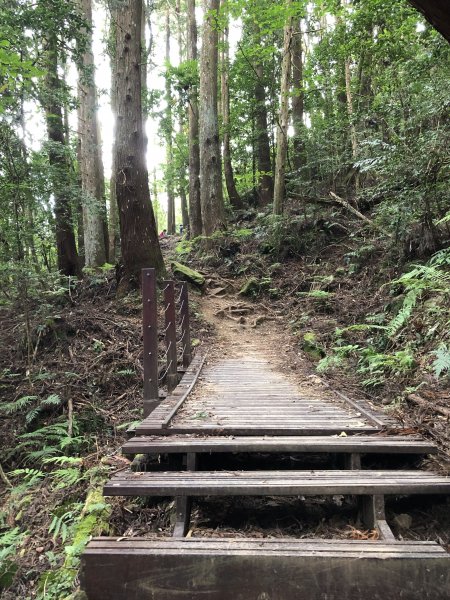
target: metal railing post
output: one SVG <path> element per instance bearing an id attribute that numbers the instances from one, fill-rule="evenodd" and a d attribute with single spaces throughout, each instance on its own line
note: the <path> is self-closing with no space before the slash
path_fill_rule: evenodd
<path id="1" fill-rule="evenodd" d="M 181 284 L 180 295 L 180 307 L 181 329 L 182 334 L 181 338 L 182 350 L 183 367 L 187 368 L 190 364 L 192 360 L 191 338 L 190 333 L 189 299 L 188 292 L 188 285 L 186 281 Z"/>
<path id="2" fill-rule="evenodd" d="M 143 402 L 144 416 L 146 418 L 159 403 L 158 368 L 158 342 L 157 319 L 157 298 L 156 275 L 155 269 L 152 268 L 142 269 L 143 322 L 143 344 L 144 348 L 143 352 L 144 382 Z"/>
<path id="3" fill-rule="evenodd" d="M 163 281 L 164 288 L 165 320 L 165 332 L 166 354 L 167 367 L 166 372 L 166 379 L 169 394 L 178 384 L 177 361 L 176 323 L 175 290 L 174 283 L 171 279 L 170 281 Z"/>

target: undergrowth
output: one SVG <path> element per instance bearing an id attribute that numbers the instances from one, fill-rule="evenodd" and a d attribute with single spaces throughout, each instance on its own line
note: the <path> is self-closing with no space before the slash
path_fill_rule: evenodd
<path id="1" fill-rule="evenodd" d="M 84 282 L 62 286 L 42 307 L 35 299 L 40 295 L 29 289 L 26 314 L 17 310 L 13 298 L 0 314 L 5 347 L 0 364 L 0 391 L 5 400 L 0 405 L 2 445 L 0 457 L 0 475 L 3 483 L 0 518 L 0 595 L 7 600 L 15 599 L 58 600 L 69 597 L 76 587 L 80 556 L 90 536 L 108 533 L 111 507 L 101 494 L 102 485 L 112 467 L 116 467 L 114 449 L 119 447 L 123 435 L 117 426 L 136 419 L 139 414 L 139 357 L 141 350 L 140 301 L 137 296 L 118 301 L 114 298 L 113 271 L 105 271 L 85 276 Z"/>

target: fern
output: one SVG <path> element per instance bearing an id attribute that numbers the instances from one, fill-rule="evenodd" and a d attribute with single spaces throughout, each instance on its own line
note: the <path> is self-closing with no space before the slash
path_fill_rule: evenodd
<path id="1" fill-rule="evenodd" d="M 58 448 L 53 446 L 46 446 L 38 450 L 33 451 L 27 454 L 25 461 L 27 463 L 37 461 L 43 461 L 43 459 L 53 456 L 59 452 Z"/>
<path id="2" fill-rule="evenodd" d="M 55 542 L 59 536 L 64 544 L 73 526 L 76 522 L 82 508 L 82 504 L 76 502 L 73 509 L 60 515 L 54 515 L 49 527 L 49 532 Z"/>
<path id="3" fill-rule="evenodd" d="M 7 403 L 0 407 L 0 412 L 8 415 L 18 413 L 25 409 L 29 407 L 32 402 L 37 399 L 37 396 L 23 396 L 15 401 Z"/>
<path id="4" fill-rule="evenodd" d="M 56 470 L 51 474 L 56 482 L 54 489 L 64 489 L 73 485 L 74 485 L 84 478 L 78 468 L 66 468 Z"/>
<path id="5" fill-rule="evenodd" d="M 450 248 L 446 248 L 441 250 L 434 254 L 430 260 L 430 264 L 434 266 L 450 266 Z M 450 212 L 449 215 L 450 218 Z"/>
<path id="6" fill-rule="evenodd" d="M 45 399 L 41 401 L 40 405 L 45 408 L 50 407 L 57 407 L 61 405 L 61 398 L 56 394 L 52 394 Z"/>
<path id="7" fill-rule="evenodd" d="M 402 307 L 397 314 L 391 321 L 388 325 L 386 329 L 389 337 L 393 337 L 401 328 L 405 326 L 411 316 L 414 309 L 421 294 L 422 290 L 420 289 L 413 289 L 407 293 L 403 303 Z"/>
<path id="8" fill-rule="evenodd" d="M 28 412 L 25 418 L 26 425 L 28 426 L 32 424 L 39 416 L 41 414 L 42 410 L 40 406 L 34 408 Z"/>
<path id="9" fill-rule="evenodd" d="M 442 343 L 437 350 L 432 353 L 437 357 L 432 364 L 433 369 L 435 377 L 438 378 L 445 372 L 450 375 L 450 351 L 446 345 L 447 344 Z"/>
<path id="10" fill-rule="evenodd" d="M 321 359 L 318 363 L 315 370 L 319 373 L 325 373 L 331 369 L 341 366 L 343 361 L 343 357 L 336 355 L 332 354 Z"/>
<path id="11" fill-rule="evenodd" d="M 17 570 L 17 565 L 12 559 L 16 556 L 18 547 L 23 543 L 24 539 L 28 534 L 28 532 L 20 532 L 20 528 L 17 527 L 5 532 L 0 535 L 0 580 L 1 588 L 9 586 Z"/>
<path id="12" fill-rule="evenodd" d="M 18 484 L 14 486 L 11 494 L 19 497 L 23 495 L 25 491 L 36 486 L 45 476 L 45 473 L 37 469 L 21 468 L 13 471 L 8 474 L 11 478 L 18 478 Z"/>
<path id="13" fill-rule="evenodd" d="M 57 464 L 61 466 L 64 465 L 81 466 L 83 462 L 81 458 L 72 457 L 64 456 L 58 456 L 56 457 L 52 457 L 48 458 L 43 461 L 44 464 Z"/>

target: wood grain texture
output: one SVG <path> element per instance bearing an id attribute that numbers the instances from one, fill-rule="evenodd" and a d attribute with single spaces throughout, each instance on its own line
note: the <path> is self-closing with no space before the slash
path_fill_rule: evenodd
<path id="1" fill-rule="evenodd" d="M 200 453 L 235 452 L 323 452 L 362 453 L 425 454 L 435 453 L 437 449 L 434 444 L 419 438 L 400 436 L 348 436 L 344 437 L 320 436 L 241 436 L 234 437 L 224 436 L 205 436 L 174 435 L 170 436 L 140 436 L 132 438 L 123 445 L 122 450 L 125 454 L 142 453 L 178 453 L 195 452 Z"/>
<path id="2" fill-rule="evenodd" d="M 214 540 L 194 539 L 172 540 L 92 540 L 82 558 L 82 586 L 90 600 L 325 600 L 384 600 L 400 598 L 411 600 L 447 600 L 450 583 L 450 557 L 436 544 L 411 542 L 391 543 L 379 542 L 304 540 Z"/>
<path id="3" fill-rule="evenodd" d="M 104 495 L 169 496 L 196 496 L 283 495 L 287 496 L 304 495 L 323 495 L 348 494 L 357 495 L 380 494 L 433 494 L 450 493 L 450 478 L 422 471 L 333 471 L 225 471 L 203 472 L 139 472 L 123 471 L 112 477 L 104 487 Z"/>

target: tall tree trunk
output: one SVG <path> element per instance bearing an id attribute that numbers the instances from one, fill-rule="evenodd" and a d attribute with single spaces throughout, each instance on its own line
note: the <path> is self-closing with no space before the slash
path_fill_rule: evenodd
<path id="1" fill-rule="evenodd" d="M 351 72 L 350 63 L 349 59 L 345 59 L 345 85 L 346 91 L 347 109 L 349 120 L 350 130 L 350 134 L 352 149 L 352 156 L 355 160 L 357 153 L 357 142 L 356 131 L 354 123 L 354 116 L 353 99 L 351 87 Z"/>
<path id="2" fill-rule="evenodd" d="M 293 39 L 292 66 L 292 83 L 293 87 L 292 110 L 292 119 L 294 131 L 293 148 L 293 162 L 295 170 L 299 170 L 302 166 L 304 162 L 304 143 L 303 139 L 304 131 L 303 127 L 304 111 L 303 69 L 303 47 L 301 23 L 301 19 L 299 17 Z"/>
<path id="3" fill-rule="evenodd" d="M 207 236 L 223 228 L 225 220 L 222 186 L 222 168 L 221 161 L 217 106 L 218 88 L 218 18 L 220 0 L 203 0 L 204 15 L 204 21 L 200 69 L 200 101 L 199 105 L 200 127 L 199 137 L 200 151 L 201 205 L 203 227 L 203 233 Z"/>
<path id="4" fill-rule="evenodd" d="M 228 195 L 231 206 L 235 209 L 242 209 L 243 205 L 242 200 L 236 188 L 231 158 L 230 111 L 229 82 L 229 42 L 228 15 L 226 15 L 227 24 L 223 27 L 223 35 L 221 51 L 221 106 L 223 134 L 223 157 L 225 181 Z M 226 0 L 221 0 L 221 7 L 226 9 Z"/>
<path id="5" fill-rule="evenodd" d="M 270 141 L 268 131 L 268 122 L 266 102 L 266 97 L 264 81 L 264 72 L 263 65 L 258 59 L 254 65 L 256 79 L 254 89 L 255 103 L 255 117 L 256 137 L 257 159 L 258 183 L 259 203 L 264 206 L 272 202 L 273 194 L 273 187 L 272 166 L 270 146 Z M 262 43 L 259 25 L 254 24 L 255 39 L 255 43 Z"/>
<path id="6" fill-rule="evenodd" d="M 159 212 L 158 189 L 158 183 L 156 173 L 156 169 L 155 167 L 153 171 L 152 190 L 153 198 L 152 203 L 154 208 L 154 212 L 156 228 L 157 232 L 159 231 L 158 218 L 159 220 Z"/>
<path id="7" fill-rule="evenodd" d="M 180 165 L 179 192 L 181 207 L 183 232 L 188 232 L 189 228 L 189 222 L 188 201 L 186 192 L 188 187 L 186 175 L 186 168 L 188 165 L 183 161 L 182 165 Z M 181 4 L 180 0 L 176 0 L 176 9 L 178 32 L 179 64 L 182 64 L 185 58 L 186 46 L 183 42 L 183 27 L 181 9 Z M 180 110 L 179 113 L 179 127 L 180 135 L 184 138 L 186 131 L 186 117 L 188 116 L 187 112 Z"/>
<path id="8" fill-rule="evenodd" d="M 283 213 L 283 203 L 285 191 L 285 175 L 288 144 L 288 139 L 287 135 L 289 116 L 289 98 L 291 63 L 291 46 L 293 34 L 293 17 L 288 16 L 284 31 L 283 55 L 281 79 L 281 92 L 279 118 L 277 126 L 277 148 L 275 170 L 274 200 L 273 213 L 279 215 Z M 287 0 L 286 4 L 288 8 L 292 5 L 292 0 Z"/>
<path id="9" fill-rule="evenodd" d="M 114 164 L 116 153 L 115 149 L 116 145 L 117 127 L 117 109 L 116 86 L 115 59 L 111 60 L 111 87 L 110 98 L 111 110 L 113 115 L 114 125 L 114 130 L 112 156 L 112 167 L 110 180 L 109 201 L 109 261 L 114 264 L 118 257 L 119 243 L 119 218 L 116 193 L 115 174 L 115 164 Z"/>
<path id="10" fill-rule="evenodd" d="M 166 182 L 168 209 L 167 214 L 167 228 L 168 234 L 173 235 L 175 232 L 175 199 L 172 170 L 173 172 L 173 146 L 172 141 L 173 129 L 172 106 L 172 94 L 169 73 L 166 74 L 165 89 L 166 111 L 165 125 L 166 129 L 165 133 L 166 137 Z M 166 8 L 166 26 L 165 30 L 166 36 L 166 52 L 165 56 L 167 69 L 170 65 L 170 37 L 171 33 L 170 24 L 170 8 Z"/>
<path id="11" fill-rule="evenodd" d="M 46 117 L 47 132 L 50 143 L 48 152 L 50 164 L 52 168 L 52 186 L 54 197 L 54 204 L 56 235 L 57 259 L 58 268 L 65 276 L 80 276 L 81 272 L 79 264 L 72 219 L 72 214 L 70 201 L 72 184 L 64 134 L 63 114 L 60 97 L 61 83 L 58 73 L 58 62 L 57 39 L 55 34 L 50 33 L 47 43 L 46 52 L 46 89 L 43 101 Z"/>
<path id="12" fill-rule="evenodd" d="M 104 175 L 97 112 L 97 92 L 94 77 L 94 60 L 92 48 L 92 7 L 91 0 L 79 0 L 82 15 L 88 27 L 83 30 L 84 38 L 84 49 L 78 81 L 78 93 L 79 107 L 78 111 L 80 152 L 80 164 L 81 182 L 83 197 L 83 210 L 85 265 L 89 267 L 102 266 L 107 260 L 107 249 L 105 243 L 105 221 L 106 217 L 104 187 Z"/>
<path id="13" fill-rule="evenodd" d="M 116 24 L 115 73 L 117 108 L 116 138 L 114 163 L 116 192 L 119 214 L 123 271 L 118 290 L 120 294 L 139 286 L 141 269 L 147 267 L 154 267 L 160 277 L 165 270 L 156 230 L 156 225 L 152 206 L 150 200 L 148 175 L 145 152 L 146 145 L 142 112 L 141 83 L 141 73 L 139 67 L 141 63 L 142 0 L 125 0 L 116 6 L 114 14 Z"/>
<path id="14" fill-rule="evenodd" d="M 196 86 L 191 86 L 189 98 L 189 204 L 190 237 L 196 237 L 202 234 L 202 224 L 200 191 L 200 165 L 199 142 L 199 121 L 198 98 L 198 91 Z M 195 13 L 195 0 L 187 0 L 188 17 L 187 44 L 187 57 L 189 61 L 197 61 L 197 27 Z"/>

